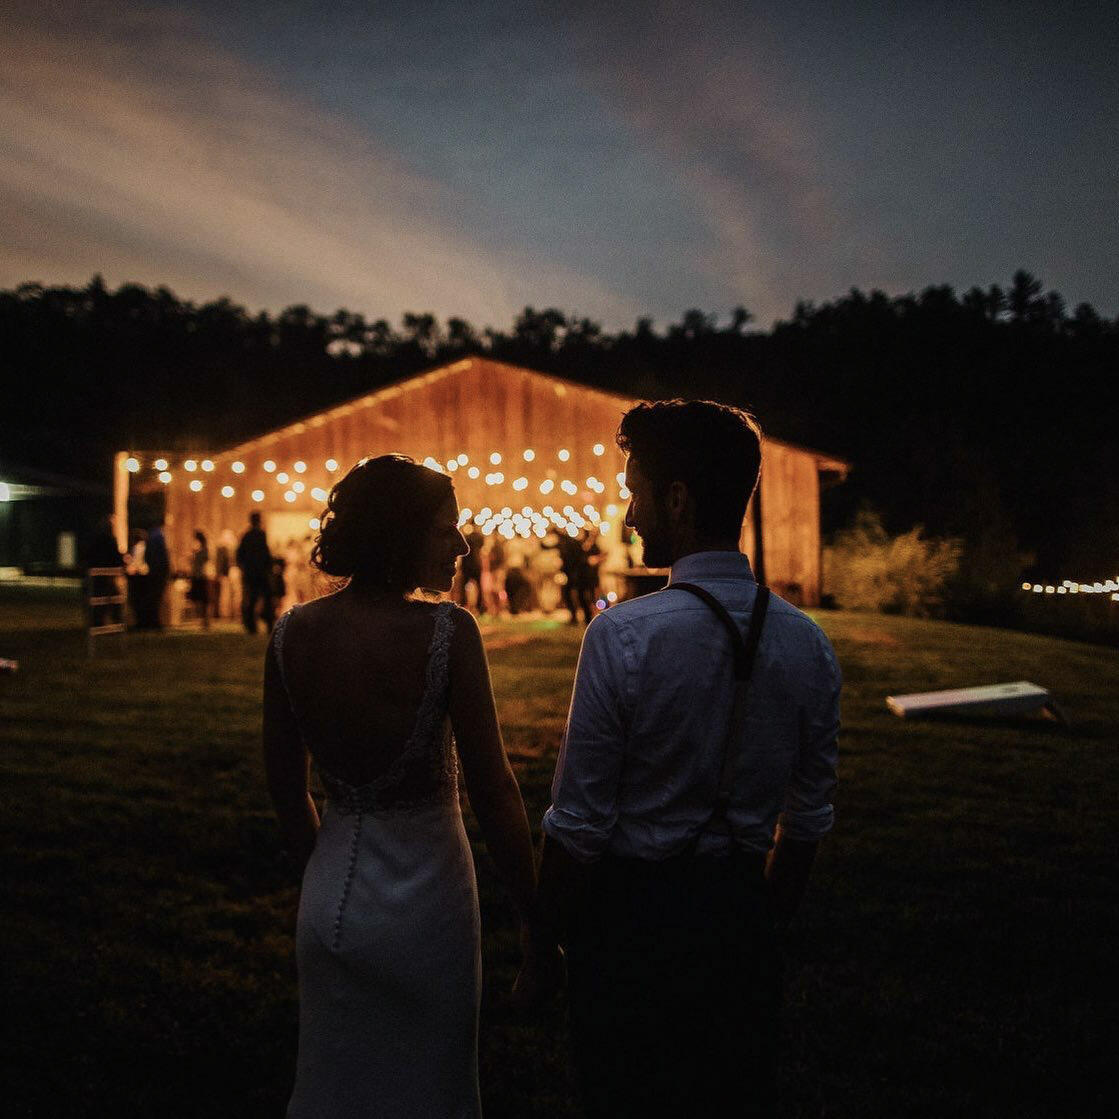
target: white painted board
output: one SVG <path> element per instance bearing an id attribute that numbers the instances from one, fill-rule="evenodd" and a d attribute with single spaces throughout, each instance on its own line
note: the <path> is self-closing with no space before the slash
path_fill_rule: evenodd
<path id="1" fill-rule="evenodd" d="M 902 718 L 928 714 L 962 712 L 970 713 L 1019 714 L 1038 709 L 1052 701 L 1047 689 L 1026 681 L 887 697 L 886 702 L 891 711 Z"/>

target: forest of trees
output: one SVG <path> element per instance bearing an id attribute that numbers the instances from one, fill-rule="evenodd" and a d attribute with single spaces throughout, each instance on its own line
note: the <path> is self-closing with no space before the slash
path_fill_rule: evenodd
<path id="1" fill-rule="evenodd" d="M 409 311 L 395 324 L 345 310 L 323 315 L 303 305 L 254 314 L 226 298 L 199 305 L 131 283 L 111 291 L 97 275 L 82 289 L 28 284 L 0 293 L 0 461 L 107 481 L 111 453 L 122 447 L 177 449 L 219 448 L 441 362 L 477 353 L 641 397 L 706 396 L 750 407 L 772 435 L 845 457 L 855 464 L 850 480 L 825 496 L 824 531 L 841 529 L 868 503 L 894 534 L 922 524 L 928 534 L 964 540 L 958 603 L 976 617 L 1023 575 L 1049 580 L 1111 578 L 1119 561 L 1119 442 L 1114 435 L 1119 326 L 1083 303 L 1072 311 L 1028 272 L 1018 272 L 1007 287 L 974 288 L 961 295 L 944 285 L 897 297 L 858 291 L 819 305 L 803 304 L 769 331 L 756 330 L 744 307 L 722 317 L 694 309 L 661 330 L 649 318 L 613 335 L 590 319 L 528 306 L 506 330 Z"/>

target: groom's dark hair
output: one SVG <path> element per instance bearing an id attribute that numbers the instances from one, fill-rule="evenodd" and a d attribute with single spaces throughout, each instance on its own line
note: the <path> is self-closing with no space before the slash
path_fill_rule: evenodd
<path id="1" fill-rule="evenodd" d="M 755 417 L 739 408 L 705 400 L 691 401 L 673 400 L 640 403 L 624 414 L 615 439 L 620 449 L 635 460 L 651 483 L 659 501 L 673 481 L 683 482 L 695 504 L 696 531 L 705 536 L 720 539 L 738 539 L 749 500 L 758 482 L 761 462 L 761 429 Z"/>

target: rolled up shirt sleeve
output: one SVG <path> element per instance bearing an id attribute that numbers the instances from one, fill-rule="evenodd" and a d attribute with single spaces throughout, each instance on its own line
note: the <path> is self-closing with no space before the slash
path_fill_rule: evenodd
<path id="1" fill-rule="evenodd" d="M 787 790 L 782 818 L 782 831 L 790 840 L 817 841 L 833 829 L 834 817 L 832 799 L 837 781 L 841 672 L 830 643 L 821 631 L 816 652 L 816 669 L 812 676 L 817 682 L 809 701 L 800 711 L 800 747 Z"/>
<path id="2" fill-rule="evenodd" d="M 569 714 L 552 787 L 553 802 L 543 817 L 543 831 L 580 862 L 594 862 L 604 854 L 618 816 L 618 786 L 626 739 L 625 724 L 626 677 L 621 636 L 607 613 L 595 618 L 586 630 L 580 653 Z"/>

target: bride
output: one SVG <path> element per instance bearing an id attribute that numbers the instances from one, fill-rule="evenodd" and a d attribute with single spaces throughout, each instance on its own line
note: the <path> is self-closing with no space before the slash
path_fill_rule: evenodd
<path id="1" fill-rule="evenodd" d="M 287 848 L 304 869 L 296 935 L 300 1006 L 297 1072 L 288 1118 L 372 1116 L 472 1119 L 480 1114 L 477 1073 L 477 1029 L 481 979 L 479 914 L 473 862 L 459 807 L 458 765 L 488 849 L 522 917 L 523 983 L 541 971 L 541 956 L 529 921 L 535 885 L 532 843 L 520 792 L 504 752 L 481 635 L 470 612 L 415 596 L 416 588 L 446 592 L 467 546 L 458 528 L 458 507 L 450 479 L 401 455 L 386 455 L 359 462 L 332 490 L 311 560 L 322 573 L 349 579 L 343 590 L 294 608 L 277 622 L 266 660 L 264 688 L 264 753 L 269 788 Z M 327 794 L 321 822 L 308 787 L 312 760 Z"/>

